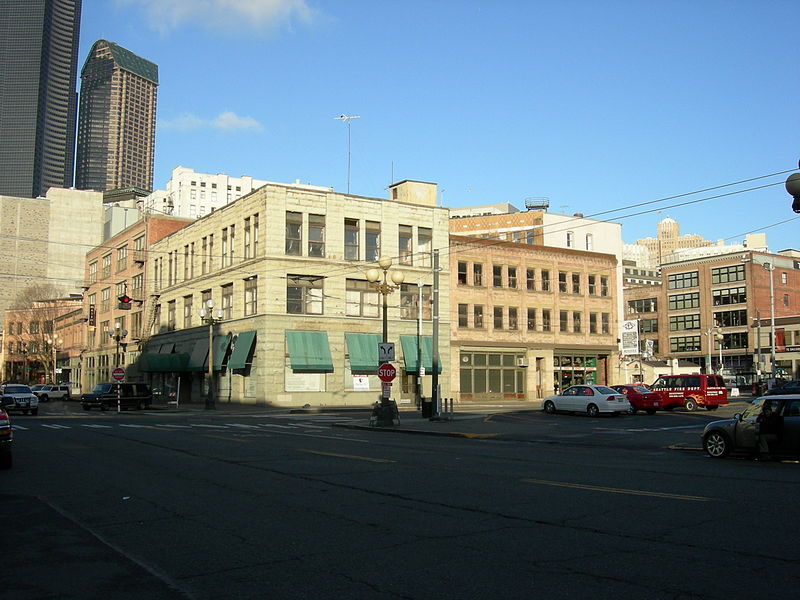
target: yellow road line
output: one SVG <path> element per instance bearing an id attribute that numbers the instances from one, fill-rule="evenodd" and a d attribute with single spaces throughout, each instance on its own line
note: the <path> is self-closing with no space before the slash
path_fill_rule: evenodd
<path id="1" fill-rule="evenodd" d="M 311 450 L 309 449 L 301 449 L 300 451 L 302 452 L 319 455 L 358 460 L 381 463 L 392 463 L 397 462 L 392 460 L 359 456 L 353 455 L 335 453 Z"/>
<path id="2" fill-rule="evenodd" d="M 553 486 L 604 492 L 613 493 L 644 496 L 666 498 L 680 500 L 703 502 L 713 501 L 712 498 L 697 496 L 652 492 L 641 490 L 624 489 L 599 486 L 533 479 L 522 479 L 523 482 Z"/>

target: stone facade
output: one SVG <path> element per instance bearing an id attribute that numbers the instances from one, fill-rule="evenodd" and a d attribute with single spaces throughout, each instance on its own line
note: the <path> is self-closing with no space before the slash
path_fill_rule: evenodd
<path id="1" fill-rule="evenodd" d="M 396 343 L 398 375 L 391 394 L 400 404 L 414 401 L 414 376 L 408 371 L 399 336 L 417 336 L 416 306 L 418 282 L 431 286 L 431 250 L 448 247 L 448 210 L 435 207 L 436 185 L 419 182 L 402 182 L 390 188 L 390 196 L 409 200 L 405 202 L 340 194 L 324 188 L 314 189 L 270 183 L 161 240 L 152 247 L 147 273 L 158 295 L 157 318 L 146 352 L 153 355 L 173 346 L 175 354 L 189 355 L 188 371 L 152 373 L 153 385 L 179 389 L 181 398 L 201 399 L 208 386 L 206 354 L 199 356 L 199 369 L 193 355 L 202 351 L 212 326 L 215 341 L 223 338 L 223 361 L 229 361 L 232 352 L 224 337 L 236 344 L 255 331 L 255 341 L 242 368 L 228 369 L 221 365 L 214 383 L 219 401 L 283 406 L 368 405 L 377 399 L 380 387 L 376 371 L 355 373 L 350 370 L 353 349 L 347 346 L 346 334 L 381 334 L 380 295 L 367 283 L 366 274 L 381 254 L 393 258 L 392 270 L 403 270 L 406 282 L 387 296 L 388 341 Z M 295 333 L 323 333 L 333 369 L 299 369 L 286 339 Z M 209 327 L 197 313 L 209 298 L 222 313 L 221 321 Z M 450 335 L 446 309 L 442 309 L 439 356 L 447 356 Z M 431 337 L 430 288 L 425 288 L 423 337 Z M 439 300 L 442 307 L 449 306 L 447 265 L 444 261 Z M 449 394 L 449 377 L 442 376 L 443 395 Z M 430 393 L 430 373 L 422 381 Z"/>

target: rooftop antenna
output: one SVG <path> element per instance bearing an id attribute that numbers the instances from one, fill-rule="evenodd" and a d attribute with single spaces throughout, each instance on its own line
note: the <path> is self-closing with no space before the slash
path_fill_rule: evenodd
<path id="1" fill-rule="evenodd" d="M 348 158 L 347 181 L 347 194 L 351 193 L 350 192 L 350 184 L 351 162 L 351 120 L 361 118 L 360 116 L 356 115 L 350 116 L 343 114 L 338 117 L 333 118 L 336 120 L 341 120 L 346 122 L 348 129 Z"/>

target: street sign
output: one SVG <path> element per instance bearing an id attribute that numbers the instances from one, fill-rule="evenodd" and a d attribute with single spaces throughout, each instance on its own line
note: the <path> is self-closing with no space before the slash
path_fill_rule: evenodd
<path id="1" fill-rule="evenodd" d="M 112 378 L 116 381 L 120 382 L 124 380 L 125 378 L 125 373 L 126 375 L 125 369 L 121 367 L 116 367 L 112 372 Z"/>
<path id="2" fill-rule="evenodd" d="M 396 375 L 396 370 L 394 366 L 388 363 L 384 363 L 379 367 L 378 372 L 379 379 L 383 382 L 388 383 L 395 379 Z"/>
<path id="3" fill-rule="evenodd" d="M 392 342 L 387 342 L 385 343 L 378 343 L 378 359 L 380 363 L 384 363 L 390 361 L 395 361 L 395 344 Z"/>

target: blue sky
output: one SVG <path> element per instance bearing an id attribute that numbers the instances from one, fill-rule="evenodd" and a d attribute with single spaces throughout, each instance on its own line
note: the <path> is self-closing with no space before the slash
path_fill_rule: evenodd
<path id="1" fill-rule="evenodd" d="M 625 209 L 637 204 L 797 168 L 800 157 L 796 28 L 797 4 L 789 1 L 636 1 L 276 0 L 83 0 L 80 67 L 96 39 L 111 40 L 160 65 L 155 186 L 163 189 L 173 167 L 181 165 L 201 171 L 287 182 L 297 180 L 347 191 L 348 127 L 334 116 L 360 115 L 352 124 L 350 193 L 385 198 L 390 180 L 414 179 L 438 183 L 442 205 L 453 207 L 508 202 L 522 208 L 526 197 L 549 197 L 552 212 L 595 214 L 620 208 L 601 217 L 622 223 L 625 242 L 655 235 L 655 224 L 667 215 L 679 221 L 682 232 L 737 243 L 748 232 L 765 231 L 771 249 L 800 248 L 799 224 L 783 185 L 788 173 L 679 199 Z M 678 207 L 669 205 L 764 185 L 763 189 Z"/>

